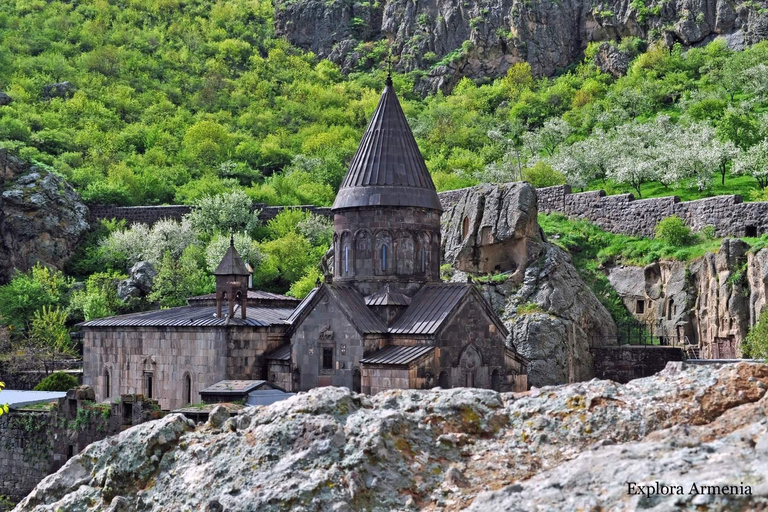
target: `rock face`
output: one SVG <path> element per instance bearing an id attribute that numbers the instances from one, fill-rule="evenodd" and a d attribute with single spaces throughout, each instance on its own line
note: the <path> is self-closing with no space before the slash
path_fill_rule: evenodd
<path id="1" fill-rule="evenodd" d="M 510 343 L 530 361 L 528 382 L 534 387 L 588 379 L 594 376 L 590 347 L 615 343 L 616 327 L 610 315 L 579 275 L 567 253 L 546 242 L 537 222 L 537 197 L 534 189 L 526 183 L 519 182 L 500 185 L 483 185 L 467 189 L 457 196 L 457 202 L 446 209 L 442 218 L 443 228 L 442 233 L 444 261 L 463 273 L 478 274 L 497 273 L 498 278 L 487 279 L 482 286 L 484 295 L 498 312 L 511 334 Z"/>
<path id="2" fill-rule="evenodd" d="M 623 266 L 608 269 L 608 279 L 627 307 L 653 333 L 679 343 L 691 344 L 699 347 L 701 358 L 730 358 L 742 356 L 739 348 L 751 325 L 756 322 L 764 304 L 768 285 L 768 250 L 764 249 L 754 254 L 748 252 L 749 246 L 740 240 L 724 239 L 718 253 L 708 253 L 702 258 L 688 265 L 675 261 L 663 261 L 644 267 Z"/>
<path id="3" fill-rule="evenodd" d="M 143 297 L 151 292 L 153 282 L 157 272 L 152 264 L 147 261 L 139 261 L 130 270 L 128 279 L 122 280 L 118 283 L 117 290 L 117 294 L 120 299 L 125 301 L 134 298 Z"/>
<path id="4" fill-rule="evenodd" d="M 515 63 L 527 61 L 536 75 L 550 75 L 578 60 L 589 42 L 615 40 L 630 36 L 646 39 L 654 32 L 668 43 L 679 42 L 686 46 L 701 44 L 723 35 L 730 46 L 740 47 L 768 38 L 768 17 L 764 0 L 736 5 L 726 0 L 674 0 L 670 1 L 652 0 L 639 4 L 630 0 L 611 0 L 595 3 L 584 0 L 566 0 L 553 9 L 550 0 L 502 0 L 498 2 L 429 0 L 416 3 L 404 0 L 390 0 L 382 3 L 312 0 L 278 0 L 275 4 L 275 23 L 278 34 L 286 37 L 293 44 L 336 62 L 346 71 L 377 64 L 369 56 L 375 41 L 388 41 L 398 59 L 397 68 L 402 71 L 418 69 L 427 70 L 422 83 L 416 86 L 423 90 L 449 89 L 463 76 L 481 80 L 502 75 Z"/>
<path id="5" fill-rule="evenodd" d="M 43 94 L 45 99 L 60 98 L 64 99 L 71 98 L 77 90 L 77 87 L 69 81 L 62 82 L 45 85 L 43 88 Z"/>
<path id="6" fill-rule="evenodd" d="M 29 165 L 6 153 L 0 151 L 0 169 L 4 169 L 5 186 L 0 198 L 0 283 L 5 283 L 10 279 L 15 269 L 26 271 L 38 262 L 60 269 L 74 251 L 81 237 L 88 227 L 88 210 L 74 190 L 61 178 L 42 169 Z"/>
<path id="7" fill-rule="evenodd" d="M 594 59 L 595 64 L 602 72 L 611 74 L 617 78 L 626 74 L 629 66 L 630 59 L 629 55 L 621 51 L 607 41 L 600 45 Z"/>
<path id="8" fill-rule="evenodd" d="M 661 374 L 622 385 L 607 381 L 593 381 L 512 394 L 475 389 L 389 391 L 370 397 L 331 387 L 316 389 L 264 408 L 246 408 L 220 428 L 207 424 L 197 427 L 178 413 L 127 430 L 115 437 L 92 444 L 44 481 L 18 506 L 15 511 L 158 510 L 315 510 L 319 511 L 462 510 L 470 506 L 477 510 L 600 510 L 673 509 L 675 501 L 688 509 L 753 510 L 768 504 L 767 454 L 768 444 L 768 366 L 760 364 L 685 367 L 673 362 Z M 688 487 L 692 485 L 750 484 L 751 495 L 645 497 L 626 493 L 626 480 L 650 485 L 656 480 Z"/>

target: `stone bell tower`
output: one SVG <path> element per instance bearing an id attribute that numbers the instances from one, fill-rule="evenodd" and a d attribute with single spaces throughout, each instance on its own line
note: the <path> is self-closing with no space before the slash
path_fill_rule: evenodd
<path id="1" fill-rule="evenodd" d="M 233 319 L 238 312 L 241 319 L 246 319 L 247 295 L 250 273 L 234 246 L 234 240 L 233 235 L 230 240 L 230 245 L 225 255 L 214 272 L 216 280 L 216 298 L 217 316 L 222 319 L 223 307 L 227 303 L 227 319 Z"/>
<path id="2" fill-rule="evenodd" d="M 426 282 L 439 282 L 440 231 L 440 218 L 442 207 L 428 171 L 395 93 L 391 77 L 388 76 L 381 98 L 343 181 L 333 206 L 334 220 L 334 282 L 353 284 L 359 292 L 366 296 L 376 293 L 387 284 L 407 295 L 413 295 Z"/>

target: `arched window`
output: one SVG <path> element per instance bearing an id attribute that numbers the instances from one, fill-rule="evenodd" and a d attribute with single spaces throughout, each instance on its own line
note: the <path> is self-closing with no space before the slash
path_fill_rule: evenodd
<path id="1" fill-rule="evenodd" d="M 387 268 L 387 251 L 388 247 L 385 243 L 381 248 L 381 270 L 382 272 L 386 272 Z"/>
<path id="2" fill-rule="evenodd" d="M 184 378 L 184 404 L 192 404 L 192 385 L 191 376 L 187 373 Z"/>
<path id="3" fill-rule="evenodd" d="M 348 245 L 344 247 L 344 273 L 347 274 L 349 273 L 349 247 Z"/>
<path id="4" fill-rule="evenodd" d="M 111 383 L 110 374 L 108 369 L 104 369 L 104 398 L 106 399 L 110 398 L 111 394 Z"/>

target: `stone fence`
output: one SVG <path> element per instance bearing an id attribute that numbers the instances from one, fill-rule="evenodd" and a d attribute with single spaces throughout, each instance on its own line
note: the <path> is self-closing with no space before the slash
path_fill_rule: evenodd
<path id="1" fill-rule="evenodd" d="M 143 223 L 151 225 L 163 219 L 179 220 L 191 211 L 191 207 L 187 205 L 139 206 L 125 207 L 102 205 L 95 205 L 90 207 L 90 221 L 97 221 L 103 219 L 110 219 L 125 220 L 128 224 Z M 262 203 L 254 203 L 251 209 L 260 211 L 259 218 L 262 222 L 267 222 L 275 217 L 286 208 L 297 208 L 327 217 L 333 217 L 330 208 L 311 205 L 289 206 L 268 206 Z"/>
<path id="2" fill-rule="evenodd" d="M 608 195 L 602 190 L 579 193 L 572 193 L 568 185 L 537 189 L 539 213 L 549 213 L 555 212 L 562 213 L 569 217 L 589 220 L 609 232 L 631 235 L 653 236 L 656 224 L 661 220 L 672 215 L 677 215 L 696 232 L 710 225 L 714 226 L 716 236 L 759 236 L 768 232 L 768 202 L 743 202 L 740 195 L 725 195 L 691 201 L 681 201 L 679 197 L 675 196 L 636 200 L 632 194 Z"/>
<path id="3" fill-rule="evenodd" d="M 603 190 L 578 193 L 573 193 L 568 185 L 537 189 L 539 213 L 561 213 L 569 217 L 589 220 L 607 231 L 620 234 L 644 236 L 653 236 L 654 228 L 659 221 L 671 215 L 678 215 L 695 231 L 699 231 L 709 225 L 714 226 L 716 236 L 759 236 L 768 232 L 768 202 L 744 202 L 740 195 L 726 195 L 685 202 L 674 196 L 646 199 L 635 199 L 631 193 L 608 196 Z M 122 207 L 96 205 L 91 207 L 91 220 L 110 219 L 126 220 L 129 224 L 138 223 L 153 224 L 162 219 L 178 220 L 190 211 L 190 207 L 185 205 Z M 310 205 L 294 206 L 273 206 L 257 203 L 252 208 L 260 211 L 259 217 L 262 222 L 269 221 L 286 208 L 298 208 L 331 218 L 332 214 L 330 208 Z M 439 193 L 444 208 L 454 204 L 465 194 L 467 188 Z"/>

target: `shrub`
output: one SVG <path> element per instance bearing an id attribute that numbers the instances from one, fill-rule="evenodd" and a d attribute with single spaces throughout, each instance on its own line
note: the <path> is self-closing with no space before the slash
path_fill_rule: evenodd
<path id="1" fill-rule="evenodd" d="M 76 378 L 73 376 L 63 372 L 54 372 L 46 377 L 39 383 L 34 388 L 35 391 L 67 391 L 78 386 L 79 384 Z"/>
<path id="2" fill-rule="evenodd" d="M 196 201 L 192 210 L 188 217 L 193 230 L 197 233 L 209 236 L 218 231 L 226 233 L 233 231 L 245 231 L 251 234 L 258 224 L 258 212 L 251 212 L 252 201 L 242 190 L 211 196 L 206 196 Z"/>
<path id="3" fill-rule="evenodd" d="M 742 352 L 745 357 L 758 358 L 764 359 L 768 358 L 768 307 L 764 307 L 757 322 L 749 331 L 741 346 Z"/>
<path id="4" fill-rule="evenodd" d="M 689 245 L 693 242 L 694 238 L 689 227 L 684 222 L 678 215 L 673 215 L 660 221 L 655 228 L 655 238 L 664 242 L 674 247 L 681 247 Z"/>
<path id="5" fill-rule="evenodd" d="M 536 188 L 546 187 L 558 185 L 562 185 L 566 183 L 566 178 L 564 174 L 555 170 L 550 166 L 542 161 L 538 161 L 534 166 L 523 169 L 523 180 L 529 183 Z"/>
<path id="6" fill-rule="evenodd" d="M 0 317 L 3 323 L 18 331 L 26 329 L 34 314 L 43 307 L 63 303 L 65 296 L 72 283 L 71 279 L 65 277 L 62 273 L 37 264 L 29 273 L 17 273 L 9 284 L 0 287 Z"/>

